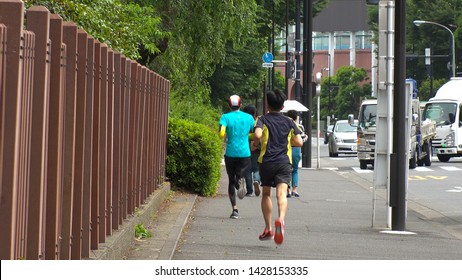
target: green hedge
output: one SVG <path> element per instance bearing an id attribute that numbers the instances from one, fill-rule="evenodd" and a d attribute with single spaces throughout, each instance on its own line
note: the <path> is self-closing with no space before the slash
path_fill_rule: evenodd
<path id="1" fill-rule="evenodd" d="M 168 125 L 168 138 L 166 172 L 169 179 L 174 186 L 190 190 L 203 196 L 210 196 L 215 195 L 218 187 L 218 182 L 221 177 L 221 160 L 223 151 L 222 142 L 218 135 L 218 133 L 203 125 L 184 120 L 170 118 Z"/>

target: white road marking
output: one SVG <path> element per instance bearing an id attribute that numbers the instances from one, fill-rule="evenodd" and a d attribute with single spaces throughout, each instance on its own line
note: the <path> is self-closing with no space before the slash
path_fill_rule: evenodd
<path id="1" fill-rule="evenodd" d="M 458 186 L 457 186 L 455 187 L 453 188 L 455 189 L 450 190 L 445 191 L 447 192 L 462 193 L 462 187 Z"/>
<path id="2" fill-rule="evenodd" d="M 430 172 L 435 171 L 427 167 L 417 167 L 416 166 L 415 171 L 422 172 Z"/>
<path id="3" fill-rule="evenodd" d="M 440 168 L 445 170 L 448 171 L 458 171 L 462 170 L 462 169 L 454 166 L 441 166 Z"/>
<path id="4" fill-rule="evenodd" d="M 352 167 L 355 172 L 360 173 L 372 173 L 373 171 L 374 170 L 365 169 L 361 169 L 358 167 Z"/>

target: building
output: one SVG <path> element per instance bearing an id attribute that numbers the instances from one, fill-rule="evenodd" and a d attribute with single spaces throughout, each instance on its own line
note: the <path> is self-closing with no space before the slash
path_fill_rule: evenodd
<path id="1" fill-rule="evenodd" d="M 368 25 L 367 3 L 363 0 L 331 0 L 326 8 L 313 19 L 313 62 L 314 66 L 313 71 L 313 75 L 320 71 L 324 76 L 334 75 L 339 67 L 349 65 L 366 69 L 371 83 L 375 85 L 376 75 L 370 70 L 375 69 L 376 62 L 373 56 L 375 47 L 372 43 L 373 34 Z M 295 51 L 293 40 L 295 32 L 295 25 L 289 28 L 289 42 L 289 52 L 292 53 Z M 290 78 L 288 86 L 288 95 L 289 99 L 295 99 L 294 88 L 294 80 Z M 285 73 L 285 65 L 278 65 L 275 69 Z M 285 55 L 285 47 L 280 51 Z M 302 55 L 300 61 L 304 61 Z M 301 77 L 301 85 L 304 81 Z"/>

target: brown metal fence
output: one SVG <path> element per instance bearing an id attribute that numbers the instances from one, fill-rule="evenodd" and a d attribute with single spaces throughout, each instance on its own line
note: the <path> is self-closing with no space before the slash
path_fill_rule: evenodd
<path id="1" fill-rule="evenodd" d="M 165 176 L 166 143 L 168 117 L 169 81 L 99 42 L 70 22 L 64 22 L 60 16 L 52 14 L 44 7 L 34 6 L 26 11 L 27 23 L 24 27 L 24 5 L 22 1 L 12 0 L 0 0 L 0 218 L 0 259 L 77 259 L 88 258 L 91 250 L 97 249 L 123 222 L 131 214 L 154 192 Z"/>

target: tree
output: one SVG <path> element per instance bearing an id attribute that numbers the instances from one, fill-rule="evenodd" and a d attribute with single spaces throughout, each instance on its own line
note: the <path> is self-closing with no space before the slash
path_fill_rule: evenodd
<path id="1" fill-rule="evenodd" d="M 337 71 L 335 75 L 330 77 L 330 88 L 333 89 L 331 93 L 331 112 L 337 119 L 346 119 L 350 113 L 357 116 L 361 102 L 366 97 L 370 96 L 371 92 L 371 85 L 367 82 L 368 78 L 366 70 L 363 68 L 358 68 L 351 66 L 342 66 Z M 327 110 L 329 101 L 329 77 L 324 77 L 321 82 L 321 108 L 323 108 L 321 112 L 321 118 L 326 118 L 328 114 Z"/>
<path id="2" fill-rule="evenodd" d="M 430 24 L 424 24 L 418 27 L 413 24 L 415 19 L 435 22 L 443 25 L 454 31 L 458 20 L 462 14 L 462 0 L 411 0 L 408 6 L 407 13 L 407 20 L 408 48 L 410 52 L 423 55 L 425 48 L 431 48 L 433 54 L 447 57 L 435 58 L 432 60 L 433 64 L 433 76 L 438 79 L 443 78 L 450 78 L 452 71 L 448 68 L 448 64 L 451 60 L 451 37 L 449 32 L 443 28 Z M 424 59 L 420 58 L 409 62 L 408 71 L 409 75 L 415 76 L 417 81 L 424 80 L 426 75 Z"/>
<path id="3" fill-rule="evenodd" d="M 239 95 L 243 100 L 244 104 L 254 103 L 255 99 L 261 96 L 259 89 L 265 74 L 264 69 L 261 65 L 261 54 L 264 50 L 265 42 L 262 40 L 253 39 L 248 41 L 244 47 L 236 49 L 230 44 L 228 44 L 225 59 L 223 63 L 217 65 L 213 74 L 208 80 L 211 87 L 211 99 L 213 107 L 222 108 L 228 108 L 226 101 L 228 96 L 235 94 Z"/>
<path id="4" fill-rule="evenodd" d="M 456 44 L 456 62 L 460 61 L 460 56 L 457 47 L 462 45 L 462 29 L 456 27 L 462 26 L 462 0 L 407 0 L 406 19 L 406 37 L 407 45 L 406 50 L 408 54 L 423 55 L 425 48 L 431 48 L 432 54 L 440 56 L 432 59 L 433 74 L 434 79 L 448 79 L 451 75 L 451 70 L 447 68 L 450 61 L 451 45 L 449 32 L 440 27 L 429 24 L 424 24 L 418 27 L 413 24 L 413 20 L 425 20 L 439 23 L 449 28 L 454 32 Z M 412 77 L 419 83 L 427 79 L 427 72 L 423 57 L 414 57 L 408 56 L 407 61 L 407 76 Z M 373 6 L 369 6 L 369 24 L 372 30 L 377 32 L 378 20 L 378 5 Z"/>
<path id="5" fill-rule="evenodd" d="M 123 2 L 119 0 L 102 0 L 98 1 L 86 0 L 77 1 L 67 0 L 25 0 L 25 6 L 39 5 L 47 7 L 53 13 L 58 14 L 66 21 L 72 21 L 96 39 L 123 54 L 127 57 L 135 60 L 141 57 L 139 50 L 140 46 L 149 53 L 158 53 L 160 50 L 155 43 L 158 40 L 169 35 L 167 32 L 162 32 L 159 27 L 160 21 L 160 17 L 155 16 L 155 10 L 150 6 L 140 6 L 136 4 Z"/>

